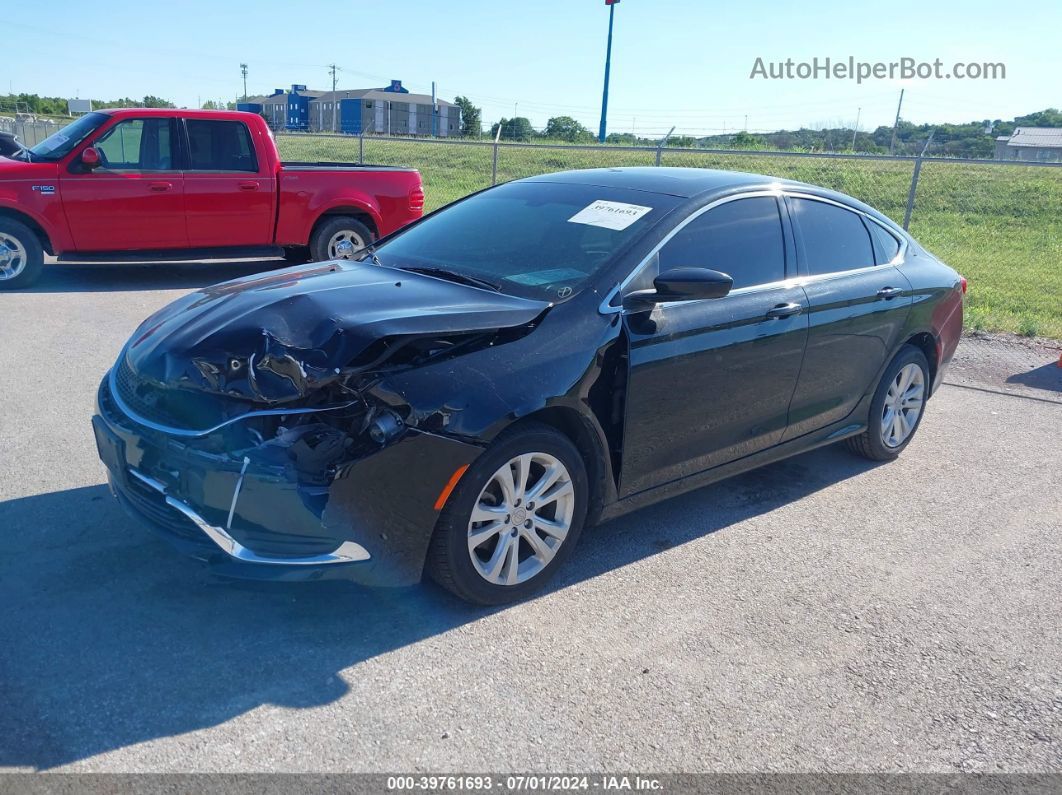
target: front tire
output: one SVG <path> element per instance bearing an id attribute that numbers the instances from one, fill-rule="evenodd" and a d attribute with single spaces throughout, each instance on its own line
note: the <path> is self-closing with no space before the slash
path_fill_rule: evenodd
<path id="1" fill-rule="evenodd" d="M 316 262 L 340 259 L 354 259 L 362 249 L 373 242 L 375 238 L 370 229 L 352 216 L 332 216 L 322 221 L 313 232 L 310 243 L 310 252 L 312 260 Z"/>
<path id="2" fill-rule="evenodd" d="M 569 439 L 549 426 L 531 422 L 501 435 L 465 472 L 440 514 L 428 552 L 426 570 L 437 583 L 463 599 L 481 605 L 497 605 L 520 600 L 540 589 L 572 554 L 585 520 L 588 502 L 588 481 L 582 456 Z"/>
<path id="3" fill-rule="evenodd" d="M 864 433 L 846 440 L 846 445 L 851 452 L 874 461 L 888 461 L 897 458 L 913 438 L 922 418 L 930 384 L 928 362 L 923 352 L 914 346 L 904 345 L 886 370 L 871 402 L 867 429 Z"/>
<path id="4" fill-rule="evenodd" d="M 29 286 L 39 278 L 43 267 L 43 251 L 40 241 L 30 228 L 21 222 L 7 218 L 0 218 L 0 290 L 25 288 Z"/>

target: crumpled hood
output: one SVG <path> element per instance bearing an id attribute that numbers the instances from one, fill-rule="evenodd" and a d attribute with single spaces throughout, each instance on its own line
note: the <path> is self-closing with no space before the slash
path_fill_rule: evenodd
<path id="1" fill-rule="evenodd" d="M 548 303 L 506 295 L 414 273 L 357 262 L 331 262 L 296 267 L 234 280 L 197 291 L 177 300 L 144 321 L 127 344 L 123 353 L 125 364 L 137 378 L 166 388 L 191 389 L 258 402 L 280 403 L 301 398 L 318 387 L 343 376 L 343 372 L 370 344 L 385 338 L 418 335 L 456 334 L 509 328 L 529 323 L 549 307 Z"/>

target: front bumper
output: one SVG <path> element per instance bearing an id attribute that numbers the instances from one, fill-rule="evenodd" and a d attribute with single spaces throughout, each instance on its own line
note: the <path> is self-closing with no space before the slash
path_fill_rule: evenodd
<path id="1" fill-rule="evenodd" d="M 450 438 L 408 430 L 401 438 L 341 467 L 327 485 L 302 482 L 278 461 L 275 449 L 259 456 L 252 451 L 240 459 L 225 452 L 199 450 L 196 442 L 137 422 L 112 398 L 106 377 L 100 387 L 93 426 L 101 459 L 107 467 L 112 491 L 126 510 L 185 553 L 205 562 L 221 575 L 257 579 L 313 579 L 336 576 L 376 585 L 403 585 L 419 580 L 435 519 L 434 500 L 455 469 L 473 461 L 481 448 Z"/>

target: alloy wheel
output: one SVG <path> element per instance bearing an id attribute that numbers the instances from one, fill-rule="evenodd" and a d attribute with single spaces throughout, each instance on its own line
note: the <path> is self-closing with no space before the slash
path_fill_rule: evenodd
<path id="1" fill-rule="evenodd" d="M 366 243 L 359 234 L 351 230 L 341 230 L 332 235 L 329 241 L 327 250 L 329 259 L 353 259 L 358 252 L 365 247 Z"/>
<path id="2" fill-rule="evenodd" d="M 468 526 L 468 551 L 475 569 L 485 580 L 496 585 L 511 586 L 525 582 L 540 573 L 554 557 L 570 532 L 575 506 L 575 492 L 570 473 L 560 460 L 547 453 L 536 452 L 517 455 L 496 471 L 481 491 L 473 508 Z"/>
<path id="3" fill-rule="evenodd" d="M 28 262 L 28 256 L 25 246 L 16 238 L 0 231 L 0 281 L 14 279 L 24 270 Z"/>
<path id="4" fill-rule="evenodd" d="M 924 404 L 925 381 L 922 368 L 918 364 L 910 363 L 901 368 L 891 383 L 883 405 L 880 431 L 882 442 L 889 448 L 899 447 L 910 437 L 916 426 Z"/>

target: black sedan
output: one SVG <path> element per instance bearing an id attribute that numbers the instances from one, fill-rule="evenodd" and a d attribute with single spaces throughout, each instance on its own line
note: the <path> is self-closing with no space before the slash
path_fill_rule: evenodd
<path id="1" fill-rule="evenodd" d="M 383 240 L 357 260 L 319 263 L 231 281 L 187 295 L 143 322 L 101 384 L 93 429 L 115 494 L 125 507 L 178 546 L 227 575 L 279 579 L 342 576 L 373 584 L 408 584 L 427 574 L 464 599 L 495 604 L 523 597 L 543 584 L 571 553 L 583 528 L 641 506 L 842 439 L 854 452 L 879 461 L 895 458 L 910 442 L 960 338 L 965 281 L 885 216 L 849 197 L 817 187 L 754 175 L 696 169 L 632 168 L 557 173 L 504 184 L 451 204 Z"/>

